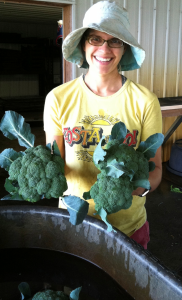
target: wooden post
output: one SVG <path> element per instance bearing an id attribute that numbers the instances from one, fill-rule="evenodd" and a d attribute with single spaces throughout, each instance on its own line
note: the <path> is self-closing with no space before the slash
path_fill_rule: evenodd
<path id="1" fill-rule="evenodd" d="M 63 8 L 63 40 L 72 30 L 72 5 L 68 5 Z M 63 79 L 63 83 L 70 81 L 72 78 L 72 64 L 64 60 L 63 65 L 64 74 Z"/>

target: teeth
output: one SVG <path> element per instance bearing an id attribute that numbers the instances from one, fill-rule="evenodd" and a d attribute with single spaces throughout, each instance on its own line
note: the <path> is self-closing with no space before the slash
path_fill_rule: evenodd
<path id="1" fill-rule="evenodd" d="M 112 59 L 110 58 L 105 58 L 97 57 L 96 55 L 96 59 L 100 61 L 110 61 Z"/>

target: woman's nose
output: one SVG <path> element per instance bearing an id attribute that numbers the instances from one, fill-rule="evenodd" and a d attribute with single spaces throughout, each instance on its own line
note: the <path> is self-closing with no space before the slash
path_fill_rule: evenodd
<path id="1" fill-rule="evenodd" d="M 104 41 L 103 45 L 99 47 L 103 49 L 104 50 L 106 49 L 109 50 L 107 49 L 111 50 L 111 49 L 108 45 L 107 41 Z"/>

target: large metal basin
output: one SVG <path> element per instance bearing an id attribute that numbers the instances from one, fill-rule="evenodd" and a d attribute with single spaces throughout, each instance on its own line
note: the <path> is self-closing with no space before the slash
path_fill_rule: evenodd
<path id="1" fill-rule="evenodd" d="M 124 289 L 135 299 L 142 300 L 182 300 L 182 281 L 178 278 L 169 270 L 160 264 L 158 260 L 132 240 L 120 232 L 107 233 L 105 223 L 88 216 L 81 225 L 74 226 L 69 223 L 69 215 L 67 211 L 57 208 L 37 206 L 33 208 L 29 206 L 20 205 L 14 205 L 10 206 L 0 206 L 0 249 L 13 248 L 37 248 L 53 250 L 69 253 L 87 260 L 100 267 L 108 274 Z"/>

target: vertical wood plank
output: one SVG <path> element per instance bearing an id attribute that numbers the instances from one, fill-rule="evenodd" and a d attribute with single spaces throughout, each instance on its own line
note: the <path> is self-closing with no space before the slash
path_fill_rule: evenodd
<path id="1" fill-rule="evenodd" d="M 72 5 L 68 5 L 63 8 L 63 38 L 65 38 L 72 30 Z M 64 71 L 63 79 L 64 83 L 70 81 L 72 78 L 72 64 L 68 62 L 64 59 L 63 66 L 63 73 Z"/>
<path id="2" fill-rule="evenodd" d="M 176 130 L 170 137 L 167 142 L 163 145 L 163 162 L 164 162 L 168 161 L 170 157 L 171 149 L 172 145 L 176 139 Z M 166 117 L 168 118 L 163 118 L 163 134 L 165 134 L 174 122 L 176 119 L 176 117 Z"/>
<path id="3" fill-rule="evenodd" d="M 153 7 L 153 26 L 152 30 L 153 28 L 152 35 L 152 52 L 151 69 L 151 83 L 150 88 L 153 93 L 154 77 L 154 65 L 155 55 L 154 57 L 155 53 L 155 48 L 156 32 L 156 0 L 154 0 Z"/>
<path id="4" fill-rule="evenodd" d="M 141 44 L 141 31 L 142 15 L 142 0 L 139 0 L 138 13 L 138 33 L 137 40 L 138 38 L 138 43 Z M 140 69 L 137 69 L 137 83 L 141 82 L 140 81 Z"/>
<path id="5" fill-rule="evenodd" d="M 182 44 L 181 40 L 182 32 L 182 0 L 181 0 L 180 7 L 179 25 L 179 29 L 178 42 L 178 49 L 177 62 L 177 66 L 176 83 L 176 96 L 180 95 L 179 94 L 179 84 L 180 74 L 181 58 L 180 60 L 182 45 L 180 44 Z"/>
<path id="6" fill-rule="evenodd" d="M 169 36 L 169 27 L 170 11 L 170 0 L 168 0 L 167 5 L 167 12 L 166 29 L 166 33 L 165 38 L 166 36 L 165 43 L 165 51 L 164 56 L 165 54 L 164 67 L 164 73 L 163 77 L 164 81 L 163 86 L 163 97 L 167 96 L 166 95 L 166 87 L 167 73 L 167 69 L 168 53 L 168 48 L 169 44 L 168 46 Z"/>

